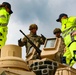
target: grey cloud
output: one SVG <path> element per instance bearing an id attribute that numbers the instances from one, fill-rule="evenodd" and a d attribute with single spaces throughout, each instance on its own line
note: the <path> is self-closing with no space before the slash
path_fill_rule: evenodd
<path id="1" fill-rule="evenodd" d="M 57 17 L 58 19 L 59 14 L 65 12 L 63 13 L 67 13 L 70 17 L 70 15 L 76 15 L 76 11 L 75 8 L 76 4 L 76 0 L 9 0 L 11 1 L 7 0 L 5 0 L 11 3 L 13 12 L 14 12 L 12 15 L 12 19 L 15 21 L 16 20 L 22 23 L 24 23 L 24 25 L 28 24 L 29 23 L 35 22 L 35 20 L 38 20 L 39 24 L 40 28 L 41 27 L 41 30 L 43 33 L 46 28 L 49 32 L 54 31 L 52 30 L 56 27 L 61 27 L 59 23 L 56 22 Z M 43 34 L 47 33 L 48 36 L 48 32 L 46 32 Z M 0 0 L 1 3 L 3 0 Z M 42 30 L 43 27 L 45 29 Z"/>
<path id="2" fill-rule="evenodd" d="M 31 21 L 32 23 L 33 19 L 37 19 L 36 18 L 41 22 L 45 22 L 46 24 L 47 20 L 48 18 L 48 22 L 50 17 L 51 16 L 47 16 L 50 15 L 51 12 L 50 11 L 48 5 L 48 1 L 44 0 L 40 1 L 42 0 L 37 1 L 39 0 L 34 1 L 36 0 L 33 0 L 29 2 L 27 2 L 27 0 L 26 1 L 26 2 L 21 1 L 23 2 L 19 2 L 19 5 L 18 3 L 14 6 L 15 10 L 15 16 L 23 22 L 30 22 Z"/>

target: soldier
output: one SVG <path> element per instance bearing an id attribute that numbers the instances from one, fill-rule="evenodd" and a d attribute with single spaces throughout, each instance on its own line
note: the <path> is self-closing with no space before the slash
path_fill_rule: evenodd
<path id="1" fill-rule="evenodd" d="M 53 32 L 54 35 L 59 38 L 61 37 L 62 39 L 61 33 L 61 29 L 59 28 L 55 28 Z"/>
<path id="2" fill-rule="evenodd" d="M 62 63 L 62 59 L 64 51 L 65 45 L 63 39 L 61 35 L 61 29 L 60 28 L 56 28 L 53 30 L 53 34 L 54 34 L 56 38 L 61 38 L 61 45 L 60 45 L 58 53 L 56 53 L 55 58 L 54 60 L 59 62 Z"/>
<path id="3" fill-rule="evenodd" d="M 7 39 L 8 27 L 7 28 L 8 25 L 8 21 L 9 23 L 10 16 L 13 12 L 11 9 L 11 5 L 7 2 L 3 2 L 0 6 L 0 49 L 4 46 Z"/>
<path id="4" fill-rule="evenodd" d="M 43 45 L 45 40 L 43 40 L 41 36 L 37 35 L 38 26 L 35 24 L 31 24 L 29 27 L 30 32 L 31 33 L 26 36 L 36 45 L 37 44 L 38 49 L 42 43 Z M 21 47 L 25 46 L 26 48 L 26 59 L 29 55 L 30 51 L 32 47 L 32 46 L 28 41 L 26 37 L 24 37 L 24 38 L 19 40 L 18 43 L 19 46 Z M 36 52 L 33 58 L 34 59 L 40 58 L 37 56 L 39 56 L 37 52 Z"/>

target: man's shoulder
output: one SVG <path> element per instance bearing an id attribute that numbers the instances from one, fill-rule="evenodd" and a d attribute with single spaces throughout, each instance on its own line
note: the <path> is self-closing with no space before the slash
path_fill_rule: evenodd
<path id="1" fill-rule="evenodd" d="M 69 20 L 76 19 L 76 16 L 71 16 L 67 19 Z"/>
<path id="2" fill-rule="evenodd" d="M 36 36 L 40 37 L 42 36 L 38 35 Z"/>
<path id="3" fill-rule="evenodd" d="M 76 23 L 76 16 L 71 16 L 68 18 L 68 22 L 75 23 Z"/>
<path id="4" fill-rule="evenodd" d="M 30 34 L 25 35 L 28 36 L 30 36 Z"/>

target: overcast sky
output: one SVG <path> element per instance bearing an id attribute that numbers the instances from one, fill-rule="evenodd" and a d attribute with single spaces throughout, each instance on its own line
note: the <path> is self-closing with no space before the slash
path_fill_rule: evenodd
<path id="1" fill-rule="evenodd" d="M 59 16 L 59 14 L 64 13 L 68 14 L 68 16 L 75 16 L 76 14 L 76 0 L 0 0 L 0 4 L 5 1 L 5 2 L 9 2 L 10 3 L 12 7 L 13 13 L 10 18 L 10 20 L 8 26 L 8 33 L 7 40 L 6 44 L 14 44 L 18 45 L 17 44 L 18 39 L 22 38 L 23 36 L 19 31 L 20 29 L 24 31 L 26 35 L 27 33 L 28 35 L 29 31 L 28 29 L 30 24 L 35 23 L 38 25 L 38 29 L 39 28 L 37 33 L 40 35 L 41 34 L 42 34 L 46 37 L 48 38 L 49 37 L 54 37 L 53 33 L 53 29 L 57 27 L 61 28 L 59 27 L 61 27 L 60 23 L 57 23 L 56 20 Z M 26 55 L 24 54 L 23 54 L 24 56 Z"/>

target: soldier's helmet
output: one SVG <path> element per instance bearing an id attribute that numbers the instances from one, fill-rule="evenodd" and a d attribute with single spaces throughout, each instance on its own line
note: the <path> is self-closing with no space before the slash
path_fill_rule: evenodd
<path id="1" fill-rule="evenodd" d="M 38 26 L 36 24 L 32 24 L 29 26 L 29 30 L 36 29 L 38 29 Z"/>
<path id="2" fill-rule="evenodd" d="M 53 32 L 53 34 L 60 33 L 61 33 L 61 29 L 59 28 L 55 28 Z"/>

